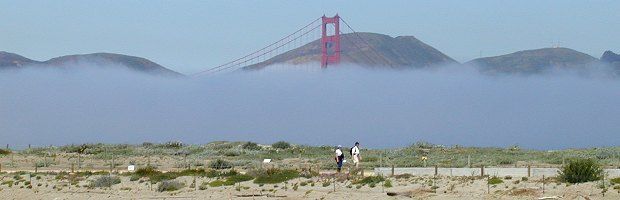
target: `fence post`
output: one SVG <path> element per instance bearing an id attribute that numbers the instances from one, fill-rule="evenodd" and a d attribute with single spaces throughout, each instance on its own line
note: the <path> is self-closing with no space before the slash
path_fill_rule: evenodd
<path id="1" fill-rule="evenodd" d="M 434 175 L 437 176 L 438 174 L 438 167 L 436 164 L 434 167 Z"/>
<path id="2" fill-rule="evenodd" d="M 527 169 L 527 176 L 530 177 L 531 177 L 531 165 L 528 164 Z"/>
<path id="3" fill-rule="evenodd" d="M 391 176 L 394 176 L 395 174 L 395 169 L 394 164 L 392 164 L 391 169 Z"/>
<path id="4" fill-rule="evenodd" d="M 542 192 L 544 195 L 545 191 L 545 176 L 544 174 L 543 174 L 542 178 L 543 176 L 542 185 Z"/>
<path id="5" fill-rule="evenodd" d="M 481 176 L 482 178 L 485 174 L 484 171 L 484 165 L 482 165 L 481 168 Z"/>
<path id="6" fill-rule="evenodd" d="M 490 188 L 489 177 L 487 177 L 487 194 L 490 194 Z"/>
<path id="7" fill-rule="evenodd" d="M 2 164 L 0 162 L 0 172 L 2 172 Z"/>
<path id="8" fill-rule="evenodd" d="M 71 163 L 71 173 L 74 173 L 74 163 Z"/>

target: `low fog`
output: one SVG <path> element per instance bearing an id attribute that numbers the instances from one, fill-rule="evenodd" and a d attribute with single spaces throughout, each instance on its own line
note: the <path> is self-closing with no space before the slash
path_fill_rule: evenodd
<path id="1" fill-rule="evenodd" d="M 241 72 L 189 78 L 168 78 L 143 75 L 136 72 L 108 69 L 75 70 L 31 69 L 16 71 L 0 71 L 0 142 L 15 146 L 105 142 L 110 143 L 124 143 L 161 142 L 172 140 L 198 144 L 221 140 L 267 143 L 283 140 L 300 144 L 323 145 L 352 145 L 356 140 L 367 147 L 377 148 L 403 146 L 422 141 L 445 145 L 486 146 L 503 147 L 513 145 L 536 149 L 582 148 L 596 146 L 620 145 L 620 116 L 620 80 L 581 77 L 565 74 L 522 76 L 488 76 L 460 67 L 445 67 L 440 70 L 370 70 L 349 66 L 322 70 L 272 70 L 260 72 Z"/>

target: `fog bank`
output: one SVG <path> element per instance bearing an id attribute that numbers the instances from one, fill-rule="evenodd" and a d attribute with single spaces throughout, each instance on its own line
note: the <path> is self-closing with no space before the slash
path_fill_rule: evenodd
<path id="1" fill-rule="evenodd" d="M 287 70 L 226 74 L 183 79 L 173 79 L 141 75 L 134 72 L 109 69 L 77 70 L 42 70 L 0 71 L 0 143 L 44 145 L 95 142 L 122 143 L 160 142 L 179 140 L 188 143 L 205 143 L 217 140 L 248 140 L 265 143 L 282 140 L 303 144 L 351 145 L 356 141 L 371 147 L 390 147 L 408 145 L 420 140 L 447 145 L 457 144 L 469 146 L 507 146 L 516 144 L 527 148 L 548 149 L 620 145 L 620 124 L 617 119 L 620 114 L 620 80 L 574 76 L 565 74 L 520 77 L 504 76 L 498 77 L 481 75 L 472 71 L 450 67 L 435 71 L 415 70 L 385 71 L 343 67 L 317 71 Z"/>

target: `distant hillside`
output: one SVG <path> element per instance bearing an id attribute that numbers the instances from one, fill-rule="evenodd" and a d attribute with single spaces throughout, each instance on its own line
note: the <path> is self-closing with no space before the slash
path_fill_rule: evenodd
<path id="1" fill-rule="evenodd" d="M 544 49 L 529 50 L 521 51 L 505 55 L 492 57 L 478 58 L 466 63 L 477 67 L 481 72 L 489 74 L 499 74 L 503 73 L 510 74 L 530 74 L 543 73 L 555 69 L 585 69 L 592 64 L 599 60 L 587 54 L 566 48 L 542 48 Z"/>
<path id="2" fill-rule="evenodd" d="M 365 66 L 390 68 L 422 68 L 440 65 L 457 63 L 456 61 L 434 48 L 424 43 L 412 36 L 399 36 L 394 38 L 386 35 L 374 33 L 358 33 L 359 37 L 354 34 L 345 34 L 341 35 L 341 63 L 345 63 L 356 64 Z M 321 56 L 321 50 L 320 39 L 279 55 L 260 63 L 243 68 L 246 69 L 260 69 L 273 64 L 291 64 L 295 65 L 313 62 L 320 62 Z M 375 49 L 377 53 L 372 50 Z"/>
<path id="3" fill-rule="evenodd" d="M 24 57 L 16 54 L 2 51 L 0 51 L 0 69 L 10 69 L 8 68 L 16 69 L 22 67 L 26 65 L 31 65 L 39 62 Z"/>
<path id="4" fill-rule="evenodd" d="M 600 60 L 601 60 L 601 62 L 608 64 L 614 71 L 615 75 L 620 76 L 620 55 L 613 53 L 615 52 L 609 51 L 605 51 Z"/>
<path id="5" fill-rule="evenodd" d="M 175 76 L 184 76 L 179 73 L 166 68 L 147 59 L 138 57 L 119 54 L 105 53 L 98 53 L 78 55 L 71 55 L 54 58 L 43 62 L 32 60 L 16 54 L 5 52 L 0 52 L 0 69 L 17 69 L 25 67 L 57 67 L 61 68 L 80 67 L 112 67 L 121 66 L 136 71 L 154 75 Z"/>

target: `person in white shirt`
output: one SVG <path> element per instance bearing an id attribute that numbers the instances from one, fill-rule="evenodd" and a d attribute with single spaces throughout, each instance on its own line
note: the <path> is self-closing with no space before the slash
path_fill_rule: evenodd
<path id="1" fill-rule="evenodd" d="M 359 162 L 360 162 L 362 158 L 361 158 L 359 146 L 359 142 L 356 142 L 354 147 L 352 147 L 351 152 L 352 157 L 356 168 L 359 166 Z"/>
<path id="2" fill-rule="evenodd" d="M 336 154 L 335 158 L 337 165 L 337 172 L 339 173 L 341 170 L 343 163 L 344 159 L 344 155 L 342 151 L 341 150 L 342 146 L 340 145 L 339 144 L 336 148 L 335 153 Z"/>

